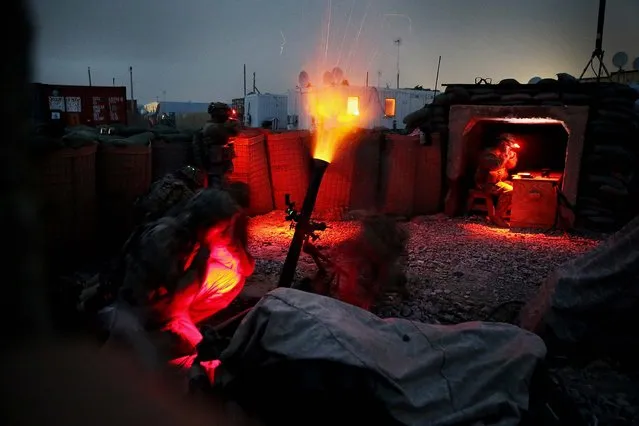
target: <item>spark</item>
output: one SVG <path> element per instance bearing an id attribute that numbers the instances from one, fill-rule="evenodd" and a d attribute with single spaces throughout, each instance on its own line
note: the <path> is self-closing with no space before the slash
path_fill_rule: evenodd
<path id="1" fill-rule="evenodd" d="M 412 21 L 410 17 L 408 16 L 409 15 L 392 13 L 393 14 L 386 14 L 384 15 L 384 19 L 382 23 L 381 29 L 383 29 L 385 23 L 387 18 L 390 17 L 394 17 L 403 18 L 408 20 L 409 28 L 409 32 L 412 33 Z"/>
<path id="2" fill-rule="evenodd" d="M 284 47 L 286 43 L 286 40 L 284 34 L 282 30 L 280 30 L 280 33 L 282 38 L 282 42 L 280 46 L 280 57 L 283 53 Z"/>
<path id="3" fill-rule="evenodd" d="M 368 2 L 368 4 L 363 17 L 360 23 L 360 26 L 356 37 L 354 43 L 351 47 L 347 61 L 348 61 L 348 70 L 350 70 L 351 61 L 353 52 L 354 50 L 358 45 L 361 33 L 371 5 L 372 4 L 372 0 Z"/>
<path id="4" fill-rule="evenodd" d="M 353 0 L 348 17 L 347 21 L 342 40 L 340 45 L 337 62 L 337 66 L 340 63 L 343 51 L 343 48 L 345 40 L 351 21 L 353 11 L 357 0 Z"/>
<path id="5" fill-rule="evenodd" d="M 377 48 L 374 52 L 369 61 L 366 67 L 366 69 L 369 69 L 379 54 L 379 48 Z"/>
<path id="6" fill-rule="evenodd" d="M 330 37 L 331 22 L 332 14 L 332 0 L 328 0 L 328 10 L 329 14 L 328 15 L 327 28 L 327 32 L 325 50 L 325 61 L 327 60 Z"/>

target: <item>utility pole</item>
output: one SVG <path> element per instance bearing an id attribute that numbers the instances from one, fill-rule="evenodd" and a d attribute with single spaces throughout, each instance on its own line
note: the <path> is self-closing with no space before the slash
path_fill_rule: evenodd
<path id="1" fill-rule="evenodd" d="M 88 80 L 89 86 L 92 86 L 92 82 L 91 69 L 92 68 L 88 67 Z"/>
<path id="2" fill-rule="evenodd" d="M 401 38 L 398 38 L 394 40 L 394 42 L 397 46 L 397 75 L 396 88 L 399 89 L 400 85 L 400 47 L 402 40 Z"/>
<path id="3" fill-rule="evenodd" d="M 378 89 L 380 87 L 380 83 L 382 74 L 382 72 L 383 71 L 379 70 L 377 72 L 377 85 Z"/>
<path id="4" fill-rule="evenodd" d="M 133 70 L 132 66 L 129 67 L 130 81 L 130 90 L 131 100 L 134 100 L 133 85 Z"/>
<path id="5" fill-rule="evenodd" d="M 163 90 L 162 92 L 163 98 L 163 102 L 166 102 L 166 90 Z"/>
<path id="6" fill-rule="evenodd" d="M 441 60 L 442 58 L 440 54 L 438 61 L 437 69 L 436 73 L 436 77 L 434 91 L 435 89 L 435 95 L 437 95 L 437 91 L 438 85 L 441 62 Z"/>
<path id="7" fill-rule="evenodd" d="M 246 84 L 246 64 L 244 64 L 243 67 L 243 94 L 245 98 L 247 93 Z"/>

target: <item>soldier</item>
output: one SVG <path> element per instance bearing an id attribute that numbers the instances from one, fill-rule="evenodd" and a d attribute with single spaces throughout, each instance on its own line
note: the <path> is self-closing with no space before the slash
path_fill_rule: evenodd
<path id="1" fill-rule="evenodd" d="M 204 189 L 189 200 L 180 213 L 174 216 L 165 216 L 144 226 L 128 240 L 112 277 L 111 291 L 117 294 L 117 300 L 110 310 L 116 314 L 107 316 L 111 334 L 115 339 L 120 338 L 139 347 L 147 332 L 153 332 L 153 345 L 146 345 L 143 355 L 152 361 L 158 354 L 168 354 L 170 359 L 193 354 L 202 337 L 197 325 L 230 304 L 242 289 L 246 278 L 252 274 L 255 262 L 248 252 L 244 236 L 246 223 L 242 219 L 242 212 L 228 192 L 215 189 Z M 136 318 L 124 323 L 117 318 Z M 154 345 L 153 351 L 147 348 Z"/>
<path id="2" fill-rule="evenodd" d="M 225 177 L 233 171 L 233 165 L 232 161 L 235 155 L 232 143 L 229 143 L 229 139 L 239 133 L 237 120 L 231 120 L 231 109 L 225 103 L 211 103 L 208 108 L 208 112 L 211 118 L 194 136 L 193 145 L 194 156 L 197 166 L 206 171 L 208 178 L 208 186 L 211 187 L 219 186 L 224 187 L 226 184 Z"/>
<path id="3" fill-rule="evenodd" d="M 136 214 L 138 223 L 157 219 L 188 200 L 199 190 L 206 186 L 206 175 L 200 170 L 192 166 L 186 166 L 174 172 L 166 175 L 153 183 L 148 193 L 138 199 L 135 204 Z"/>
<path id="4" fill-rule="evenodd" d="M 492 201 L 497 200 L 497 206 L 494 212 L 489 207 L 489 216 L 492 221 L 499 226 L 504 227 L 508 226 L 504 219 L 510 207 L 513 186 L 505 180 L 509 177 L 509 170 L 516 167 L 518 158 L 515 150 L 520 147 L 516 142 L 516 138 L 511 134 L 503 134 L 499 136 L 497 145 L 486 149 L 480 154 L 478 165 L 475 175 L 475 181 L 477 188 L 483 191 L 489 196 Z"/>

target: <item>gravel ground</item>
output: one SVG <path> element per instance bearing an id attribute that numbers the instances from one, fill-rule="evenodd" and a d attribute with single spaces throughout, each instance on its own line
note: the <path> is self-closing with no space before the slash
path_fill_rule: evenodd
<path id="1" fill-rule="evenodd" d="M 496 305 L 512 300 L 527 300 L 551 270 L 563 262 L 589 250 L 599 244 L 596 239 L 567 236 L 562 233 L 545 234 L 530 232 L 520 233 L 488 226 L 481 218 L 449 218 L 437 215 L 420 217 L 404 224 L 409 229 L 410 237 L 406 262 L 406 269 L 411 297 L 404 301 L 390 295 L 376 310 L 380 316 L 397 316 L 429 322 L 454 323 L 485 318 Z M 250 250 L 258 260 L 255 274 L 248 286 L 257 282 L 261 288 L 277 281 L 293 232 L 280 211 L 251 219 L 249 232 L 251 236 Z M 319 247 L 329 248 L 354 234 L 358 230 L 357 222 L 330 222 L 327 230 L 320 235 Z M 314 274 L 315 270 L 311 258 L 303 254 L 300 259 L 297 277 Z"/>
<path id="2" fill-rule="evenodd" d="M 417 217 L 403 224 L 411 234 L 405 263 L 410 297 L 404 300 L 389 294 L 375 310 L 381 317 L 402 317 L 426 322 L 446 324 L 485 319 L 497 305 L 510 301 L 526 301 L 553 269 L 562 263 L 594 248 L 599 242 L 599 238 L 570 236 L 561 232 L 543 233 L 531 231 L 517 232 L 491 227 L 481 218 L 449 218 L 441 215 Z M 565 385 L 567 392 L 577 404 L 591 425 L 639 425 L 639 377 L 634 373 L 622 372 L 614 363 L 598 360 L 586 366 L 564 366 L 551 369 Z M 245 294 L 257 297 L 275 286 L 293 233 L 281 211 L 250 219 L 250 250 L 257 260 L 256 272 L 247 284 Z M 318 247 L 329 248 L 354 234 L 358 230 L 357 222 L 329 222 L 329 229 L 322 233 Z M 302 253 L 298 267 L 297 278 L 314 274 L 315 268 L 310 258 Z"/>

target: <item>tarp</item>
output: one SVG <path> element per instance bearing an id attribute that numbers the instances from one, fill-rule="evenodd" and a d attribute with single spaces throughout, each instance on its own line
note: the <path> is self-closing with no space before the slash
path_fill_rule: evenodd
<path id="1" fill-rule="evenodd" d="M 508 324 L 475 322 L 449 326 L 427 324 L 400 319 L 382 319 L 366 311 L 330 298 L 282 287 L 268 293 L 244 320 L 220 358 L 222 364 L 215 372 L 215 384 L 229 389 L 235 381 L 241 382 L 244 389 L 260 390 L 256 399 L 267 400 L 269 404 L 284 403 L 280 409 L 288 409 L 285 404 L 301 394 L 317 396 L 323 386 L 326 393 L 343 394 L 347 388 L 353 396 L 369 394 L 375 402 L 366 410 L 381 409 L 393 423 L 409 425 L 466 425 L 482 420 L 491 425 L 517 425 L 528 406 L 530 377 L 547 352 L 544 343 L 538 336 Z M 257 371 L 279 366 L 279 380 L 266 382 Z M 310 378 L 296 388 L 291 385 L 294 381 L 290 376 L 301 372 Z M 357 371 L 364 371 L 366 378 L 355 386 L 353 378 Z M 321 374 L 312 374 L 313 361 L 324 366 Z M 296 361 L 310 361 L 302 371 L 293 367 Z M 327 363 L 340 374 L 329 374 L 325 368 Z M 380 418 L 377 424 L 390 424 Z"/>
<path id="2" fill-rule="evenodd" d="M 562 343 L 570 345 L 589 344 L 610 348 L 611 345 L 624 346 L 624 343 L 634 343 L 639 335 L 636 326 L 639 315 L 639 216 L 593 250 L 563 264 L 556 269 L 541 286 L 536 296 L 527 303 L 521 313 L 521 326 L 527 329 L 545 335 L 549 332 Z"/>

